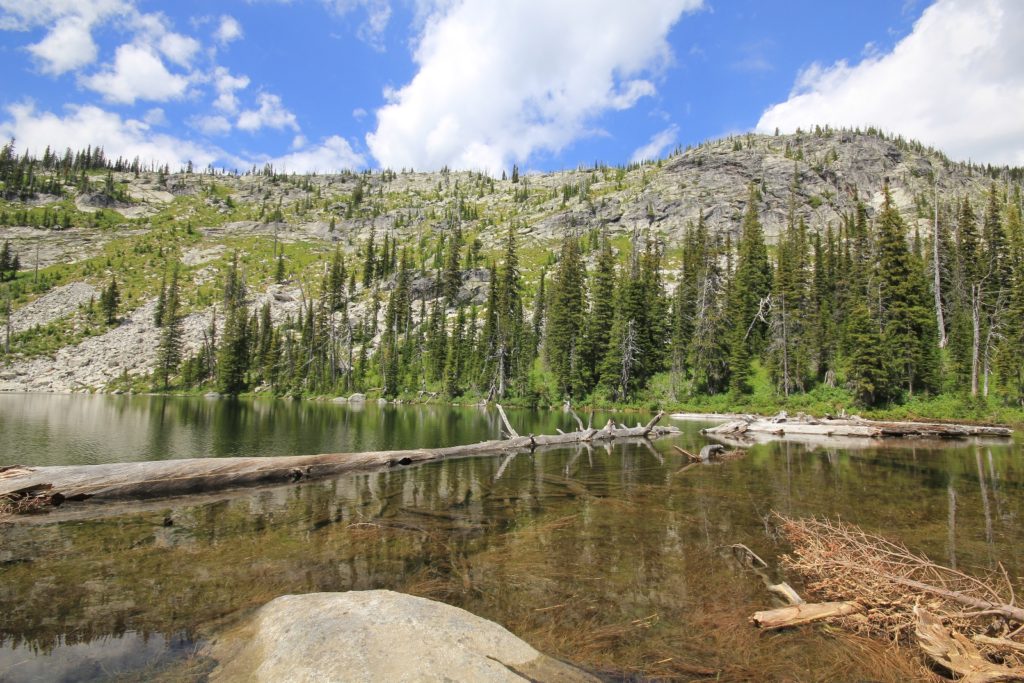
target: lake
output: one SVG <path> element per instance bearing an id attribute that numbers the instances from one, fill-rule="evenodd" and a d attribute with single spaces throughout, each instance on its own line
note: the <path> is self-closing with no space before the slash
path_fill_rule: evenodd
<path id="1" fill-rule="evenodd" d="M 494 620 L 546 653 L 573 662 L 609 680 L 690 679 L 711 668 L 724 680 L 906 680 L 918 672 L 906 657 L 877 642 L 823 627 L 765 634 L 748 625 L 749 614 L 775 605 L 761 577 L 737 563 L 727 546 L 743 542 L 769 562 L 769 579 L 800 583 L 780 572 L 777 559 L 785 550 L 765 520 L 770 512 L 837 517 L 902 542 L 942 564 L 990 569 L 1001 563 L 1014 578 L 1024 574 L 1024 473 L 1019 442 L 916 448 L 908 442 L 882 448 L 825 448 L 779 442 L 753 447 L 743 459 L 689 468 L 672 446 L 700 449 L 702 423 L 677 422 L 683 435 L 654 442 L 442 461 L 405 469 L 170 501 L 72 507 L 0 526 L 0 681 L 201 680 L 213 664 L 203 656 L 202 645 L 271 598 L 288 593 L 387 588 L 441 600 Z M 55 465 L 192 457 L 295 454 L 453 445 L 498 437 L 499 421 L 494 409 L 156 397 L 1 395 L 0 400 L 0 464 Z M 575 425 L 562 411 L 507 411 L 519 433 L 552 433 Z M 615 415 L 632 424 L 648 415 Z"/>

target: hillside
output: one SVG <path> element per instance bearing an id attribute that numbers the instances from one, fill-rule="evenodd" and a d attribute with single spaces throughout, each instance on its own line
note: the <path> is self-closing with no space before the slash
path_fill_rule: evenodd
<path id="1" fill-rule="evenodd" d="M 344 350 L 332 363 L 332 391 L 380 388 L 380 381 L 336 387 L 338 374 L 348 376 L 361 350 L 367 374 L 387 326 L 385 300 L 398 283 L 398 250 L 404 250 L 410 262 L 411 327 L 422 337 L 438 296 L 437 274 L 446 266 L 445 243 L 458 225 L 460 290 L 443 317 L 453 333 L 458 304 L 476 304 L 483 314 L 489 287 L 488 262 L 502 260 L 505 237 L 511 227 L 518 241 L 525 318 L 530 317 L 541 268 L 553 266 L 564 236 L 581 237 L 584 261 L 592 270 L 598 260 L 597 239 L 605 233 L 622 263 L 636 233 L 661 244 L 658 266 L 668 292 L 675 289 L 687 232 L 702 218 L 710 234 L 738 244 L 752 186 L 757 192 L 757 214 L 772 255 L 792 216 L 819 237 L 842 228 L 862 201 L 869 221 L 882 211 L 886 183 L 911 239 L 931 240 L 935 192 L 946 223 L 964 197 L 982 208 L 994 183 L 1008 198 L 1021 179 L 1019 169 L 990 169 L 951 162 L 940 153 L 915 143 L 871 133 L 827 130 L 795 135 L 744 135 L 710 142 L 656 162 L 622 167 L 603 166 L 499 180 L 468 172 L 396 172 L 295 176 L 271 169 L 254 169 L 244 174 L 94 169 L 72 177 L 43 169 L 34 172 L 50 181 L 42 191 L 15 191 L 9 182 L 0 205 L 0 239 L 19 255 L 21 270 L 15 281 L 3 285 L 11 302 L 10 347 L 0 370 L 0 391 L 115 391 L 148 388 L 161 337 L 153 311 L 170 262 L 181 262 L 182 360 L 211 344 L 208 329 L 221 300 L 222 282 L 234 252 L 248 287 L 248 311 L 268 304 L 272 324 L 297 326 L 305 303 L 321 296 L 321 283 L 336 248 L 342 250 L 351 279 L 343 313 L 331 314 Z M 121 300 L 116 324 L 104 324 L 95 309 L 112 276 L 118 280 Z M 368 281 L 364 274 L 369 241 L 391 261 Z M 440 380 L 417 376 L 415 388 L 432 393 L 440 390 Z M 364 343 L 352 342 L 352 330 L 358 325 Z M 281 255 L 285 276 L 278 279 L 276 256 Z M 269 385 L 254 380 L 252 388 L 265 391 Z"/>

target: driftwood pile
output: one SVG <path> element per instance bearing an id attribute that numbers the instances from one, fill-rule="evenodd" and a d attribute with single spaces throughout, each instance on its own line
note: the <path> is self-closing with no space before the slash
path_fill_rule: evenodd
<path id="1" fill-rule="evenodd" d="M 783 437 L 810 437 L 839 438 L 848 437 L 870 439 L 908 438 L 923 439 L 962 439 L 970 437 L 985 437 L 1004 438 L 1012 436 L 1012 430 L 1006 427 L 942 423 L 896 422 L 866 420 L 859 417 L 837 417 L 815 418 L 799 414 L 793 417 L 782 412 L 772 418 L 744 416 L 714 427 L 702 430 L 703 435 L 730 444 L 749 444 L 761 439 Z"/>
<path id="2" fill-rule="evenodd" d="M 812 604 L 797 604 L 753 614 L 752 622 L 761 628 L 774 629 L 831 619 L 851 629 L 903 643 L 916 643 L 935 666 L 968 682 L 1024 680 L 1024 608 L 1017 605 L 1012 581 L 1003 570 L 982 578 L 935 564 L 926 557 L 915 555 L 901 545 L 864 532 L 853 525 L 817 519 L 794 519 L 778 515 L 774 518 L 783 537 L 793 545 L 793 553 L 782 558 L 783 567 L 803 577 L 810 593 L 826 601 Z"/>
<path id="3" fill-rule="evenodd" d="M 504 438 L 475 444 L 429 449 L 270 457 L 203 458 L 75 466 L 28 467 L 13 465 L 0 467 L 0 513 L 14 514 L 62 504 L 68 501 L 103 500 L 136 500 L 203 493 L 247 486 L 305 481 L 344 473 L 372 471 L 448 458 L 488 455 L 500 455 L 575 444 L 630 439 L 652 439 L 680 432 L 676 427 L 657 425 L 664 413 L 659 412 L 647 424 L 628 427 L 610 421 L 600 429 L 587 425 L 573 412 L 579 431 L 549 435 L 520 435 L 512 426 L 500 404 L 497 408 L 504 427 Z"/>

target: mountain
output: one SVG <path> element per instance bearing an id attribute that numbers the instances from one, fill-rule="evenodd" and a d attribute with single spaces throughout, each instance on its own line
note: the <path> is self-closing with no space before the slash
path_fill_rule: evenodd
<path id="1" fill-rule="evenodd" d="M 675 288 L 686 232 L 702 218 L 710 233 L 737 244 L 752 187 L 757 197 L 757 213 L 771 252 L 788 224 L 802 219 L 812 234 L 837 233 L 862 204 L 870 221 L 883 210 L 885 186 L 908 228 L 908 240 L 931 240 L 936 196 L 945 221 L 966 197 L 980 210 L 994 186 L 1008 199 L 1023 179 L 1021 170 L 952 162 L 940 152 L 911 141 L 870 131 L 820 129 L 793 135 L 739 135 L 712 141 L 654 162 L 624 166 L 602 165 L 554 173 L 524 173 L 502 180 L 471 172 L 384 171 L 330 175 L 290 175 L 283 169 L 250 169 L 247 173 L 173 172 L 122 160 L 75 164 L 80 154 L 50 155 L 36 161 L 7 149 L 0 159 L 0 240 L 19 256 L 21 273 L 5 286 L 12 310 L 8 320 L 11 344 L 0 369 L 1 391 L 83 391 L 137 388 L 153 368 L 162 336 L 154 310 L 171 261 L 181 262 L 183 355 L 190 358 L 211 343 L 210 325 L 220 305 L 220 285 L 235 252 L 248 287 L 250 312 L 267 303 L 273 325 L 297 326 L 320 294 L 321 281 L 337 248 L 357 286 L 346 298 L 347 349 L 333 367 L 350 373 L 360 350 L 369 356 L 379 351 L 387 314 L 384 300 L 398 285 L 398 255 L 404 250 L 410 262 L 413 329 L 426 328 L 454 230 L 459 230 L 459 296 L 444 317 L 453 327 L 456 303 L 485 305 L 490 281 L 488 261 L 501 261 L 510 226 L 518 240 L 527 317 L 542 269 L 554 267 L 562 237 L 575 234 L 587 245 L 584 261 L 594 268 L 600 234 L 607 234 L 621 262 L 635 239 L 658 241 L 667 292 Z M 121 299 L 118 324 L 104 325 L 94 312 L 112 277 L 118 281 Z M 385 249 L 387 262 L 368 288 L 363 283 L 370 241 L 378 258 Z M 277 258 L 281 253 L 286 276 L 276 284 Z M 357 319 L 366 343 L 350 341 Z"/>

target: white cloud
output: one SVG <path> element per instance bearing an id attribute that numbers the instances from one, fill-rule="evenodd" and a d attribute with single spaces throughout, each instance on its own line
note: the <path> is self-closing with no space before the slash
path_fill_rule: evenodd
<path id="1" fill-rule="evenodd" d="M 226 117 L 219 115 L 196 116 L 189 122 L 197 129 L 208 136 L 224 135 L 230 132 L 232 128 L 232 124 Z"/>
<path id="2" fill-rule="evenodd" d="M 83 17 L 74 16 L 61 18 L 41 41 L 28 47 L 29 52 L 41 62 L 43 71 L 56 76 L 82 67 L 96 60 L 98 49 L 92 38 L 90 25 Z"/>
<path id="3" fill-rule="evenodd" d="M 219 66 L 214 69 L 213 80 L 218 96 L 214 102 L 216 108 L 227 113 L 235 113 L 238 109 L 238 100 L 235 91 L 246 88 L 251 81 L 246 75 L 234 76 L 225 67 Z"/>
<path id="4" fill-rule="evenodd" d="M 1024 29 L 1024 3 L 1019 0 L 939 0 L 922 14 L 911 32 L 887 54 L 871 56 L 852 66 L 843 60 L 827 67 L 815 64 L 800 73 L 789 99 L 765 110 L 756 126 L 759 131 L 789 130 L 817 125 L 850 126 L 874 125 L 937 146 L 955 158 L 990 163 L 1024 165 Z"/>
<path id="5" fill-rule="evenodd" d="M 0 0 L 0 30 L 16 30 L 23 31 L 42 26 L 48 27 L 48 33 L 38 42 L 27 47 L 28 51 L 39 60 L 43 72 L 55 75 L 78 69 L 95 61 L 98 51 L 91 34 L 94 25 L 128 9 L 122 0 L 51 0 L 44 2 L 27 2 L 23 0 Z"/>
<path id="6" fill-rule="evenodd" d="M 122 157 L 131 161 L 137 156 L 144 165 L 153 162 L 169 164 L 173 170 L 182 166 L 190 160 L 198 167 L 204 167 L 222 156 L 219 150 L 206 148 L 186 140 L 163 134 L 153 134 L 148 124 L 143 121 L 125 118 L 95 106 L 67 106 L 67 115 L 61 116 L 48 112 L 37 112 L 32 102 L 24 102 L 6 107 L 9 118 L 0 122 L 0 139 L 16 138 L 19 150 L 27 150 L 39 156 L 47 146 L 61 151 L 66 148 L 83 149 L 88 145 L 102 147 L 109 158 Z"/>
<path id="7" fill-rule="evenodd" d="M 684 12 L 699 9 L 702 0 L 586 0 L 495 2 L 488 0 L 465 0 L 459 3 L 441 2 L 429 9 L 414 56 L 419 68 L 413 80 L 397 91 L 385 93 L 390 102 L 377 111 L 377 129 L 366 137 L 369 148 L 381 166 L 427 168 L 451 167 L 498 171 L 514 161 L 522 162 L 538 151 L 556 151 L 589 132 L 593 120 L 606 110 L 627 108 L 654 92 L 654 84 L 641 76 L 666 64 L 672 58 L 666 35 Z"/>
<path id="8" fill-rule="evenodd" d="M 165 112 L 162 108 L 157 107 L 147 110 L 143 118 L 144 122 L 151 126 L 157 126 L 166 125 L 168 122 Z"/>
<path id="9" fill-rule="evenodd" d="M 352 115 L 353 118 L 358 121 L 362 121 L 368 114 L 367 110 L 360 107 L 353 110 Z"/>
<path id="10" fill-rule="evenodd" d="M 192 59 L 200 47 L 199 42 L 193 38 L 172 32 L 168 32 L 160 37 L 157 44 L 161 53 L 171 61 L 184 67 L 190 66 Z"/>
<path id="11" fill-rule="evenodd" d="M 148 46 L 133 44 L 123 44 L 116 50 L 114 64 L 91 76 L 83 78 L 82 82 L 85 86 L 102 94 L 107 101 L 115 103 L 132 104 L 138 99 L 160 101 L 179 98 L 185 93 L 190 80 L 185 76 L 169 72 L 158 55 Z"/>
<path id="12" fill-rule="evenodd" d="M 214 36 L 220 44 L 225 45 L 242 37 L 243 33 L 240 23 L 233 17 L 229 15 L 222 15 L 219 24 Z"/>
<path id="13" fill-rule="evenodd" d="M 638 162 L 648 160 L 654 160 L 660 158 L 666 148 L 670 147 L 677 141 L 679 132 L 678 126 L 673 124 L 667 128 L 655 134 L 648 143 L 635 150 L 631 158 L 631 162 Z"/>
<path id="14" fill-rule="evenodd" d="M 267 93 L 261 93 L 256 97 L 260 108 L 253 110 L 245 110 L 240 113 L 236 124 L 238 128 L 246 131 L 253 132 L 265 127 L 281 130 L 287 127 L 298 133 L 299 129 L 295 115 L 284 107 L 279 96 Z"/>
<path id="15" fill-rule="evenodd" d="M 379 51 L 383 51 L 384 47 L 383 37 L 391 18 L 392 10 L 389 0 L 322 0 L 324 5 L 337 14 L 343 16 L 360 8 L 365 10 L 366 14 L 365 20 L 357 27 L 357 37 L 364 42 Z"/>
<path id="16" fill-rule="evenodd" d="M 276 157 L 262 156 L 252 160 L 238 159 L 237 166 L 242 167 L 270 163 L 278 172 L 297 173 L 317 172 L 324 173 L 359 169 L 366 165 L 365 158 L 353 150 L 348 141 L 339 136 L 330 136 L 315 147 Z"/>

